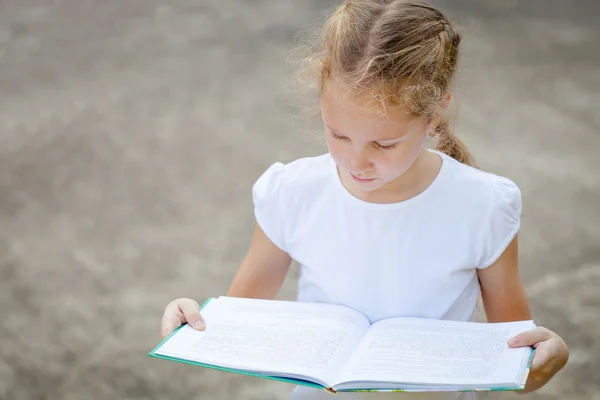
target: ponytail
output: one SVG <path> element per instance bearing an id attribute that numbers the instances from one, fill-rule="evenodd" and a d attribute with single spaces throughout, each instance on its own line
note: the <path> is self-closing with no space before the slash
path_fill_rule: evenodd
<path id="1" fill-rule="evenodd" d="M 476 167 L 476 164 L 471 154 L 464 143 L 454 135 L 449 122 L 445 120 L 442 120 L 436 129 L 437 142 L 435 148 L 435 149 L 444 153 L 464 164 Z"/>

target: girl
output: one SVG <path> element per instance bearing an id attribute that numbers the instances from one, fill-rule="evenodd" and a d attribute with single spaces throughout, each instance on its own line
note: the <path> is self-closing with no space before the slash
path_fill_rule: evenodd
<path id="1" fill-rule="evenodd" d="M 396 0 L 351 0 L 338 7 L 328 19 L 315 53 L 306 61 L 318 84 L 321 114 L 329 152 L 324 155 L 299 159 L 286 165 L 277 162 L 269 167 L 252 187 L 257 224 L 251 247 L 226 295 L 239 297 L 274 298 L 279 290 L 293 258 L 300 266 L 298 301 L 340 303 L 364 313 L 372 321 L 395 316 L 413 316 L 442 319 L 474 320 L 478 297 L 481 293 L 488 321 L 495 322 L 531 319 L 528 301 L 519 275 L 517 235 L 520 226 L 521 192 L 512 180 L 476 169 L 470 153 L 452 131 L 445 112 L 451 97 L 451 85 L 457 66 L 461 35 L 444 14 L 423 2 Z M 533 345 L 538 348 L 526 390 L 531 391 L 543 386 L 567 362 L 568 352 L 563 339 L 542 327 L 518 336 L 513 346 Z M 177 326 L 185 322 L 204 329 L 197 302 L 180 298 L 167 305 L 162 323 L 162 335 L 167 335 Z M 418 398 L 453 399 L 474 397 L 473 393 L 396 394 L 389 395 L 398 399 Z M 292 399 L 318 398 L 326 392 L 298 386 L 293 392 Z M 341 394 L 342 398 L 382 397 L 386 394 Z M 437 139 L 436 150 L 425 149 L 427 136 Z"/>

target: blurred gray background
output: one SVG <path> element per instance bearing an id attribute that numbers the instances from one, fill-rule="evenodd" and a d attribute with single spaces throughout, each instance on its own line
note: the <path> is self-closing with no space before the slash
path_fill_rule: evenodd
<path id="1" fill-rule="evenodd" d="M 0 0 L 0 398 L 9 400 L 164 399 L 286 399 L 292 386 L 150 359 L 146 354 L 160 341 L 159 326 L 164 306 L 175 297 L 186 296 L 201 300 L 224 293 L 248 247 L 253 227 L 251 185 L 270 163 L 325 152 L 322 141 L 309 134 L 288 100 L 289 69 L 283 59 L 297 32 L 313 26 L 334 2 L 319 0 L 168 0 Z M 471 148 L 482 168 L 510 177 L 521 186 L 524 198 L 521 250 L 522 272 L 537 323 L 559 332 L 570 345 L 571 358 L 567 367 L 531 399 L 600 399 L 600 127 L 599 9 L 597 1 L 436 0 L 465 30 L 462 70 L 457 83 L 460 102 L 458 132 Z M 294 298 L 295 274 L 292 270 L 279 298 Z M 496 399 L 518 398 L 506 393 L 483 396 Z"/>

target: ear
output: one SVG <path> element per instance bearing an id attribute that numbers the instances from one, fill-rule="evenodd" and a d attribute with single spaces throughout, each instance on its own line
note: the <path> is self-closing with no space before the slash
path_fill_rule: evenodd
<path id="1" fill-rule="evenodd" d="M 441 110 L 444 112 L 447 110 L 448 106 L 452 99 L 452 94 L 450 91 L 446 96 L 442 102 L 440 106 Z"/>
<path id="2" fill-rule="evenodd" d="M 441 113 L 445 113 L 452 99 L 452 94 L 450 91 L 445 97 L 440 105 L 440 111 L 433 116 L 429 122 L 428 127 L 428 132 L 430 137 L 434 137 L 437 127 L 441 121 L 442 117 Z"/>

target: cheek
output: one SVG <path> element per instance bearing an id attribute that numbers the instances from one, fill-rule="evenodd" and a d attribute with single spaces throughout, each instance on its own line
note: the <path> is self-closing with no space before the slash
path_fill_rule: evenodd
<path id="1" fill-rule="evenodd" d="M 344 152 L 345 147 L 343 142 L 335 139 L 327 138 L 326 142 L 327 144 L 328 149 L 330 153 L 336 162 L 340 161 L 345 159 L 345 150 Z"/>
<path id="2" fill-rule="evenodd" d="M 377 169 L 382 175 L 387 176 L 393 176 L 397 175 L 402 172 L 404 163 L 402 159 L 399 155 L 395 156 L 391 154 L 390 155 L 386 155 L 386 157 L 382 157 L 376 164 Z"/>
<path id="3" fill-rule="evenodd" d="M 419 152 L 421 150 L 412 146 L 408 146 L 400 148 L 388 152 L 385 156 L 380 158 L 378 165 L 378 169 L 385 175 L 393 178 L 403 173 L 411 166 Z"/>

